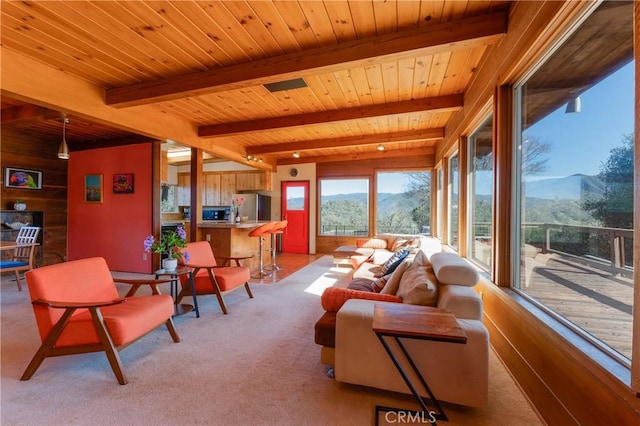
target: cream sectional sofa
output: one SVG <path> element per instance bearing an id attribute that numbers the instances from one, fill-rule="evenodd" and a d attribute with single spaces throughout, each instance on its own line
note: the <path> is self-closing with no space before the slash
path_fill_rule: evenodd
<path id="1" fill-rule="evenodd" d="M 481 406 L 486 404 L 488 395 L 489 335 L 482 322 L 483 310 L 482 299 L 473 288 L 479 278 L 478 273 L 472 265 L 454 253 L 443 253 L 438 241 L 432 238 L 423 237 L 419 248 L 413 245 L 413 253 L 401 262 L 394 272 L 386 277 L 386 283 L 380 293 L 357 292 L 351 289 L 327 289 L 323 295 L 323 307 L 327 310 L 316 326 L 316 343 L 323 345 L 321 351 L 321 362 L 333 367 L 335 379 L 342 382 L 404 393 L 410 392 L 372 329 L 373 310 L 376 304 L 399 303 L 426 304 L 451 311 L 469 338 L 466 344 L 459 344 L 409 339 L 405 339 L 404 343 L 438 400 L 469 406 Z M 354 273 L 354 283 L 359 281 L 358 289 L 369 279 L 373 287 L 378 279 L 374 277 L 381 267 L 369 261 L 361 263 Z M 333 348 L 326 332 L 333 324 L 335 331 Z M 325 334 L 320 338 L 323 327 Z"/>

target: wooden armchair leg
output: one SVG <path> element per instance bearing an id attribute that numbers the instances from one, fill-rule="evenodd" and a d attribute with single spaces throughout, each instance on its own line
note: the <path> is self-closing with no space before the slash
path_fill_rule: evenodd
<path id="1" fill-rule="evenodd" d="M 244 284 L 244 286 L 250 298 L 253 298 L 253 295 L 251 290 L 249 286 L 249 284 L 248 282 Z"/>
<path id="2" fill-rule="evenodd" d="M 180 342 L 180 338 L 174 326 L 174 324 L 171 318 L 169 318 L 165 323 L 166 326 L 174 342 L 176 343 Z"/>
<path id="3" fill-rule="evenodd" d="M 226 314 L 228 313 L 226 306 L 226 305 L 222 296 L 220 288 L 216 279 L 210 268 L 207 270 L 213 287 L 220 306 L 223 313 Z"/>
<path id="4" fill-rule="evenodd" d="M 117 379 L 119 384 L 123 385 L 127 384 L 127 380 L 124 375 L 122 363 L 118 352 L 113 343 L 104 323 L 104 320 L 99 308 L 89 308 L 93 321 L 94 325 L 112 369 Z"/>
<path id="5" fill-rule="evenodd" d="M 62 332 L 67 322 L 76 309 L 74 308 L 68 308 L 52 329 L 51 331 L 38 350 L 25 370 L 20 380 L 26 381 L 30 379 L 42 363 L 45 358 L 54 352 L 54 346 L 58 338 Z"/>
<path id="6" fill-rule="evenodd" d="M 228 314 L 228 311 L 226 305 L 222 296 L 220 293 L 221 292 L 216 292 L 216 296 L 218 300 L 220 307 L 223 313 L 224 314 Z"/>

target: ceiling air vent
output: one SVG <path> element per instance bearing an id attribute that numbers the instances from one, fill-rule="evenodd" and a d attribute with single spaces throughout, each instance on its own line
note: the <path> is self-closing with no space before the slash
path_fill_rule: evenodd
<path id="1" fill-rule="evenodd" d="M 271 92 L 275 92 L 287 90 L 297 89 L 301 88 L 308 87 L 305 81 L 301 78 L 294 79 L 272 83 L 264 84 L 264 87 Z"/>

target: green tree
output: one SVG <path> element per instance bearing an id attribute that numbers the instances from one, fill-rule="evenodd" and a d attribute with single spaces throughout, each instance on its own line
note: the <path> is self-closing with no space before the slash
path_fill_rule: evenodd
<path id="1" fill-rule="evenodd" d="M 598 176 L 604 184 L 604 193 L 601 199 L 588 199 L 583 204 L 583 208 L 587 211 L 604 226 L 609 227 L 627 229 L 633 229 L 634 197 L 634 133 L 623 136 L 622 145 L 612 149 L 607 160 L 601 164 Z"/>
<path id="2" fill-rule="evenodd" d="M 411 217 L 414 223 L 417 224 L 419 230 L 422 230 L 426 225 L 426 227 L 430 226 L 431 204 L 431 173 L 425 172 L 413 172 L 407 174 L 409 181 L 406 188 L 406 196 L 418 200 L 418 205 L 411 210 Z"/>
<path id="3" fill-rule="evenodd" d="M 321 207 L 322 233 L 334 233 L 339 236 L 354 231 L 364 232 L 367 230 L 368 218 L 367 206 L 359 201 L 351 199 L 337 199 L 323 202 Z"/>

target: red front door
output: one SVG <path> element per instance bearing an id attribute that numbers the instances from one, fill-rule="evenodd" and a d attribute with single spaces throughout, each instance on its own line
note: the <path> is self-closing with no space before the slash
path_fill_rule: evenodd
<path id="1" fill-rule="evenodd" d="M 281 186 L 282 194 L 282 219 L 288 221 L 287 227 L 284 230 L 282 241 L 282 253 L 309 254 L 309 181 L 283 181 Z"/>

